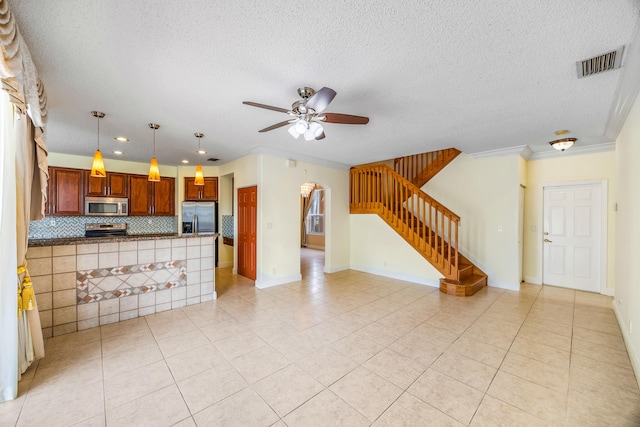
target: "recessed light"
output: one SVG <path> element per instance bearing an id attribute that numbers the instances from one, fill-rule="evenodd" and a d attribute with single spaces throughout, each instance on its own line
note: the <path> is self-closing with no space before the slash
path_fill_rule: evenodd
<path id="1" fill-rule="evenodd" d="M 124 152 L 119 150 L 115 150 L 114 149 L 113 154 L 119 155 L 123 155 L 124 153 Z"/>
<path id="2" fill-rule="evenodd" d="M 114 138 L 116 141 L 121 142 L 129 142 L 129 139 L 125 137 L 119 136 L 118 136 Z"/>
<path id="3" fill-rule="evenodd" d="M 201 150 L 197 150 L 196 153 L 199 154 L 206 154 L 207 152 L 208 151 Z"/>
<path id="4" fill-rule="evenodd" d="M 180 161 L 184 164 L 188 164 L 189 162 L 189 160 L 185 160 L 187 159 Z"/>

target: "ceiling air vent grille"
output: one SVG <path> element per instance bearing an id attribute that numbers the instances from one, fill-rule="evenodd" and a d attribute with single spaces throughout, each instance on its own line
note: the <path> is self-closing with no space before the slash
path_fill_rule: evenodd
<path id="1" fill-rule="evenodd" d="M 583 78 L 606 71 L 616 69 L 621 67 L 623 51 L 625 47 L 621 47 L 613 51 L 591 58 L 577 62 L 577 70 L 578 78 Z"/>

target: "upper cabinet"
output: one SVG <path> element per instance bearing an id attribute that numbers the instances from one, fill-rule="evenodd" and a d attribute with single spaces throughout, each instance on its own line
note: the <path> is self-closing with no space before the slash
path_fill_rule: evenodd
<path id="1" fill-rule="evenodd" d="M 107 173 L 107 178 L 91 178 L 89 170 L 54 167 L 49 167 L 48 198 L 46 208 L 46 215 L 69 216 L 84 216 L 84 196 L 101 197 L 120 197 L 129 199 L 129 216 L 175 216 L 175 178 L 162 177 L 160 182 L 149 182 L 147 175 L 138 175 L 119 173 Z"/>
<path id="2" fill-rule="evenodd" d="M 48 197 L 46 211 L 48 215 L 80 216 L 84 214 L 84 177 L 85 171 L 77 169 L 62 168 L 56 167 L 49 167 L 49 174 Z"/>
<path id="3" fill-rule="evenodd" d="M 123 197 L 124 198 L 128 197 L 128 175 L 121 173 L 107 173 L 106 178 L 92 177 L 87 172 L 87 178 L 86 195 L 91 196 Z"/>
<path id="4" fill-rule="evenodd" d="M 152 192 L 152 215 L 161 216 L 171 216 L 175 215 L 175 178 L 169 178 L 161 177 L 160 182 L 151 182 Z"/>
<path id="5" fill-rule="evenodd" d="M 175 215 L 175 179 L 171 178 L 161 177 L 160 182 L 149 182 L 147 176 L 143 175 L 129 175 L 130 202 L 129 205 L 129 215 L 134 216 L 139 215 L 144 216 L 148 215 L 161 216 L 171 216 Z"/>
<path id="6" fill-rule="evenodd" d="M 147 176 L 141 175 L 129 175 L 129 188 L 130 192 L 129 215 L 151 215 L 151 192 L 150 183 Z"/>
<path id="7" fill-rule="evenodd" d="M 185 183 L 184 200 L 189 201 L 218 201 L 218 177 L 204 177 L 204 185 L 194 185 L 195 178 L 191 177 L 185 177 Z"/>

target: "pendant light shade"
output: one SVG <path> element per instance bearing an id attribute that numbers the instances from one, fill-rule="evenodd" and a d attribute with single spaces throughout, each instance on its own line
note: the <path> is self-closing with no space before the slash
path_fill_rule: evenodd
<path id="1" fill-rule="evenodd" d="M 98 147 L 94 155 L 90 176 L 94 177 L 98 177 L 102 178 L 106 177 L 106 172 L 104 164 L 102 155 L 100 150 L 99 129 L 100 118 L 102 118 L 106 115 L 102 112 L 92 111 L 92 115 L 98 119 Z"/>
<path id="2" fill-rule="evenodd" d="M 194 185 L 203 186 L 204 184 L 204 177 L 201 164 L 199 162 L 196 167 L 195 179 L 194 180 Z M 196 133 L 194 134 L 198 140 L 198 149 L 197 153 L 200 154 L 206 153 L 206 151 L 201 150 L 200 143 L 201 138 L 205 135 L 201 133 Z"/>
<path id="3" fill-rule="evenodd" d="M 157 160 L 155 156 L 155 145 L 156 147 L 155 138 L 155 131 L 160 127 L 158 124 L 150 123 L 147 125 L 153 130 L 153 134 L 154 154 L 151 160 L 149 172 L 148 181 L 156 182 L 160 181 L 160 174 L 158 165 Z"/>
<path id="4" fill-rule="evenodd" d="M 160 177 L 159 168 L 156 157 L 154 155 L 151 160 L 149 172 L 148 181 L 156 182 L 160 181 Z"/>
<path id="5" fill-rule="evenodd" d="M 196 165 L 196 170 L 194 184 L 197 185 L 203 186 L 204 184 L 204 177 L 201 164 Z"/>

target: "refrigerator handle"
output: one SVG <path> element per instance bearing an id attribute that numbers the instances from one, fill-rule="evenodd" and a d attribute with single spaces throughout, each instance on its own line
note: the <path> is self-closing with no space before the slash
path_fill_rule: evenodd
<path id="1" fill-rule="evenodd" d="M 198 216 L 194 214 L 193 217 L 192 222 L 192 226 L 193 230 L 192 231 L 194 235 L 198 234 Z"/>

